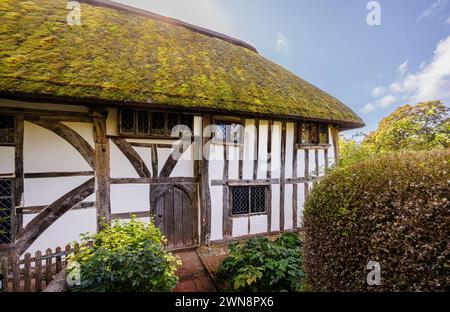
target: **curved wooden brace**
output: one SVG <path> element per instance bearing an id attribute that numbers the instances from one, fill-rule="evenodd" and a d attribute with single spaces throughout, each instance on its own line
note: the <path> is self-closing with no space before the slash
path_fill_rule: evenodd
<path id="1" fill-rule="evenodd" d="M 16 254 L 19 255 L 23 254 L 34 241 L 51 225 L 59 218 L 69 210 L 95 192 L 95 178 L 90 179 L 71 191 L 67 193 L 43 209 L 36 217 L 31 220 L 21 232 L 15 244 L 16 246 Z"/>
<path id="2" fill-rule="evenodd" d="M 131 144 L 126 141 L 125 139 L 117 138 L 111 138 L 112 140 L 130 162 L 136 171 L 140 178 L 151 178 L 151 175 L 149 170 L 140 156 L 131 145 Z"/>
<path id="3" fill-rule="evenodd" d="M 180 142 L 179 144 L 175 146 L 174 150 L 168 158 L 165 163 L 159 175 L 159 177 L 164 178 L 168 178 L 178 162 L 179 159 L 184 152 L 189 149 L 189 148 L 192 144 L 192 140 L 189 145 L 184 149 L 184 142 Z M 178 159 L 174 156 L 179 153 L 180 157 L 179 155 Z"/>
<path id="4" fill-rule="evenodd" d="M 83 157 L 92 169 L 95 169 L 95 161 L 94 150 L 84 138 L 83 138 L 76 132 L 69 127 L 59 122 L 52 121 L 48 120 L 28 120 L 35 124 L 53 132 L 62 138 L 74 147 Z"/>
<path id="5" fill-rule="evenodd" d="M 173 188 L 177 188 L 179 189 L 187 195 L 190 201 L 191 205 L 195 205 L 195 200 L 192 195 L 196 193 L 196 188 L 197 188 L 196 184 L 189 184 L 185 185 L 175 182 L 173 183 L 167 183 L 156 185 L 153 187 L 154 191 L 151 195 L 151 200 L 155 202 L 157 202 L 159 199 L 161 197 L 168 191 Z"/>

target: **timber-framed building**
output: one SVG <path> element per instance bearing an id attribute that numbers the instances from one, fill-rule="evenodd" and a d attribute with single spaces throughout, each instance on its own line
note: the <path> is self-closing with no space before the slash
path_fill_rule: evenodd
<path id="1" fill-rule="evenodd" d="M 82 233 L 96 230 L 112 219 L 129 219 L 131 215 L 148 221 L 151 214 L 168 239 L 170 249 L 177 249 L 294 229 L 300 227 L 303 205 L 313 184 L 338 157 L 338 131 L 364 126 L 362 120 L 340 101 L 258 54 L 257 50 L 245 42 L 173 19 L 109 1 L 80 0 L 80 25 L 67 24 L 67 2 L 62 0 L 4 0 L 0 5 L 0 252 L 22 253 L 61 245 L 74 240 Z M 183 131 L 172 131 L 178 125 L 184 125 Z"/>

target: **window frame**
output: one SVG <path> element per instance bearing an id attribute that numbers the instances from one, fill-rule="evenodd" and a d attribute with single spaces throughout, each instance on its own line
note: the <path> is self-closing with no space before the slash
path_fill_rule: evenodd
<path id="1" fill-rule="evenodd" d="M 314 122 L 297 122 L 297 143 L 299 147 L 330 147 L 330 136 L 329 132 L 330 126 L 328 123 Z M 303 126 L 308 124 L 308 128 L 309 138 L 312 143 L 303 143 Z M 324 127 L 326 128 L 326 143 L 321 142 L 321 134 Z M 312 132 L 313 127 L 317 127 L 316 135 L 316 139 L 317 143 L 313 143 Z"/>
<path id="2" fill-rule="evenodd" d="M 14 216 L 15 204 L 15 182 L 14 178 L 6 178 L 0 177 L 0 181 L 10 181 L 11 183 L 11 195 L 9 196 L 0 196 L 0 199 L 9 199 L 11 200 L 11 204 L 9 216 L 9 223 L 10 229 L 9 238 L 9 242 L 1 242 L 0 240 L 0 245 L 7 245 L 13 243 L 14 239 L 14 225 L 13 220 Z"/>
<path id="3" fill-rule="evenodd" d="M 249 185 L 228 185 L 229 198 L 229 202 L 231 213 L 231 218 L 236 218 L 256 216 L 263 215 L 268 215 L 270 206 L 270 184 L 253 184 Z M 246 188 L 248 193 L 248 212 L 244 213 L 236 214 L 233 212 L 234 204 L 233 188 Z M 251 212 L 252 201 L 251 198 L 251 188 L 264 188 L 264 211 L 260 212 Z"/>
<path id="4" fill-rule="evenodd" d="M 142 138 L 179 140 L 182 136 L 171 136 L 172 129 L 168 129 L 168 124 L 169 114 L 177 115 L 178 125 L 182 115 L 188 116 L 191 118 L 192 122 L 190 126 L 191 135 L 193 135 L 194 127 L 194 114 L 182 112 L 168 112 L 164 111 L 150 110 L 139 108 L 119 108 L 118 121 L 118 131 L 119 135 L 123 137 L 134 138 Z M 164 134 L 153 134 L 153 129 L 152 125 L 153 113 L 159 113 L 164 114 Z M 124 132 L 122 124 L 122 115 L 124 110 L 129 110 L 133 112 L 133 124 L 134 132 Z M 148 133 L 138 133 L 138 112 L 148 112 Z"/>
<path id="5" fill-rule="evenodd" d="M 212 141 L 214 144 L 238 146 L 244 144 L 245 136 L 245 121 L 240 119 L 218 118 L 214 118 L 212 124 L 214 128 L 211 135 L 212 135 Z M 239 137 L 237 141 L 233 141 L 229 140 L 228 136 L 232 133 L 227 131 L 226 131 L 225 135 L 226 135 L 225 139 L 221 139 L 217 138 L 216 133 L 216 127 L 220 125 L 224 125 L 227 127 L 231 127 L 233 124 L 242 126 L 241 131 L 239 135 Z"/>
<path id="6" fill-rule="evenodd" d="M 13 142 L 2 142 L 0 139 L 0 146 L 15 146 L 16 144 L 16 137 L 15 133 L 17 132 L 17 125 L 16 116 L 8 114 L 0 114 L 0 117 L 8 117 L 13 119 L 14 126 L 13 127 Z"/>

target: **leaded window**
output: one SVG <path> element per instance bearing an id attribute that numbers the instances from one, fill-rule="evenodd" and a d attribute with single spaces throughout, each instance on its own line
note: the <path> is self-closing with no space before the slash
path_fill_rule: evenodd
<path id="1" fill-rule="evenodd" d="M 193 120 L 193 116 L 188 114 L 153 112 L 147 110 L 135 109 L 120 109 L 120 132 L 125 135 L 143 136 L 152 137 L 171 137 L 172 131 L 173 128 L 179 125 L 187 126 L 192 134 Z"/>
<path id="2" fill-rule="evenodd" d="M 222 142 L 231 143 L 242 143 L 243 141 L 244 126 L 242 123 L 238 123 L 225 121 L 215 121 L 214 134 L 214 140 L 218 143 Z"/>
<path id="3" fill-rule="evenodd" d="M 328 126 L 327 124 L 311 123 L 301 123 L 299 127 L 299 140 L 301 145 L 324 145 L 329 144 Z"/>
<path id="4" fill-rule="evenodd" d="M 0 115 L 0 145 L 13 145 L 15 142 L 14 136 L 15 128 L 15 118 L 11 116 L 6 116 Z"/>
<path id="5" fill-rule="evenodd" d="M 11 218 L 13 206 L 13 180 L 9 179 L 0 179 L 0 244 L 6 244 L 11 243 L 12 239 L 12 229 Z"/>
<path id="6" fill-rule="evenodd" d="M 235 186 L 231 188 L 232 200 L 232 211 L 233 215 L 257 214 L 266 212 L 266 186 Z"/>

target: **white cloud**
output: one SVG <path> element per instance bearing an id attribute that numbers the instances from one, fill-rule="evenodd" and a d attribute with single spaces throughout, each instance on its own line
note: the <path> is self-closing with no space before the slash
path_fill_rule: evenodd
<path id="1" fill-rule="evenodd" d="M 450 17 L 448 17 L 446 21 L 446 24 L 450 25 Z"/>
<path id="2" fill-rule="evenodd" d="M 400 65 L 399 66 L 397 70 L 399 74 L 403 76 L 404 75 L 405 75 L 408 69 L 408 64 L 409 60 L 407 60 Z"/>
<path id="3" fill-rule="evenodd" d="M 387 95 L 377 101 L 377 103 L 380 107 L 384 108 L 389 106 L 397 101 L 397 98 L 395 96 L 391 95 Z"/>
<path id="4" fill-rule="evenodd" d="M 417 17 L 416 22 L 420 22 L 425 19 L 434 17 L 436 16 L 446 8 L 448 3 L 448 0 L 436 0 L 424 11 Z"/>
<path id="5" fill-rule="evenodd" d="M 367 103 L 369 104 L 366 104 L 362 110 L 363 113 L 368 113 L 374 111 L 376 107 L 371 103 Z"/>
<path id="6" fill-rule="evenodd" d="M 390 106 L 395 103 L 401 104 L 412 103 L 435 100 L 450 101 L 450 36 L 439 42 L 430 61 L 422 63 L 416 72 L 401 76 L 398 81 L 392 82 L 386 90 L 386 93 L 380 94 L 375 102 L 370 106 L 366 105 L 363 110 L 368 109 L 380 109 Z"/>
<path id="7" fill-rule="evenodd" d="M 287 40 L 285 36 L 281 33 L 278 33 L 277 38 L 276 44 L 276 48 L 277 52 L 281 52 L 285 50 L 287 46 Z"/>
<path id="8" fill-rule="evenodd" d="M 373 97 L 378 97 L 382 96 L 385 92 L 386 91 L 384 87 L 382 86 L 377 86 L 377 87 L 373 89 L 371 94 L 372 94 Z"/>

